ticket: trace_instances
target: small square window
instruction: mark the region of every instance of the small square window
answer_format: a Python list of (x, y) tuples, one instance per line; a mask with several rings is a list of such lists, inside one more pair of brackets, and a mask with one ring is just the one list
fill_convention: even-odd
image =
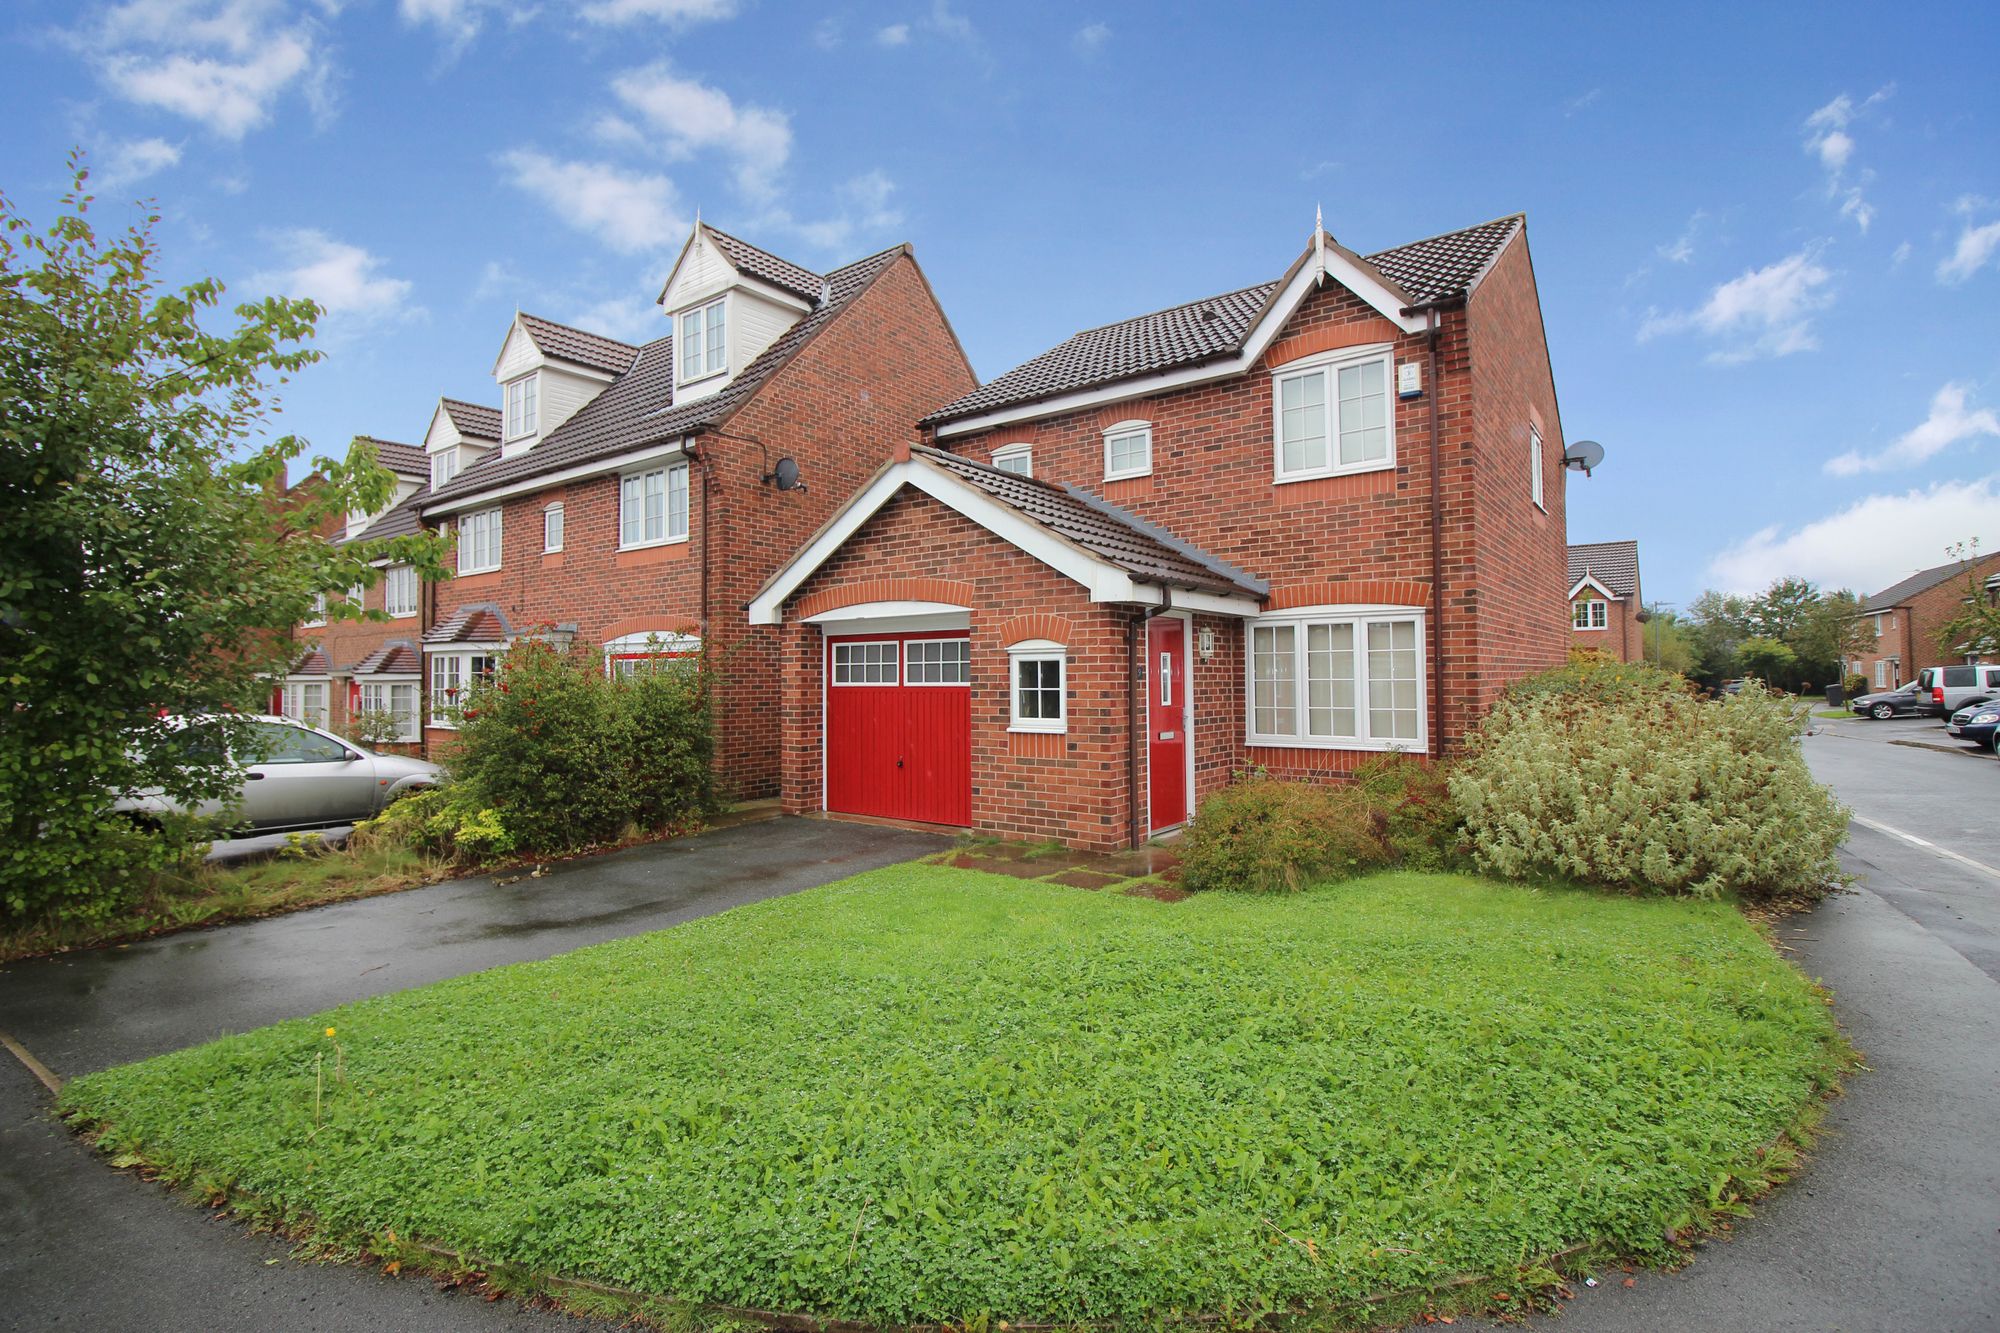
[(1148, 422), (1130, 421), (1111, 427), (1104, 435), (1105, 479), (1110, 480), (1149, 475), (1152, 470), (1152, 428)]
[(1061, 645), (1039, 642), (1010, 647), (1010, 730), (1025, 732), (1060, 733), (1067, 730), (1066, 695), (1066, 652)]
[(1032, 450), (1030, 445), (1023, 443), (1004, 445), (993, 451), (991, 456), (992, 466), (1001, 471), (1023, 476), (1032, 476)]
[(899, 645), (896, 641), (862, 642), (835, 642), (832, 646), (832, 684), (846, 686), (892, 686), (898, 683)]
[(905, 647), (906, 683), (910, 685), (970, 685), (969, 639), (965, 638), (910, 640)]

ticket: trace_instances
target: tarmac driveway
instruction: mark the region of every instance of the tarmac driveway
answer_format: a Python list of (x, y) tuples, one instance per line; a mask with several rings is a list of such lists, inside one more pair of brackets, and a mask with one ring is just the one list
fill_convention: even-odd
[[(669, 926), (923, 855), (947, 845), (939, 837), (895, 829), (779, 818), (552, 867), (545, 876), (500, 884), (485, 876), (253, 922), (0, 968), (0, 1027), (61, 1076), (69, 1077), (386, 992)], [(0, 1327), (25, 1330), (536, 1329), (587, 1327), (566, 1318), (436, 1291), (428, 1281), (292, 1260), (285, 1245), (179, 1201), (128, 1174), (116, 1173), (50, 1116), (45, 1092), (13, 1058), (0, 1055)]]

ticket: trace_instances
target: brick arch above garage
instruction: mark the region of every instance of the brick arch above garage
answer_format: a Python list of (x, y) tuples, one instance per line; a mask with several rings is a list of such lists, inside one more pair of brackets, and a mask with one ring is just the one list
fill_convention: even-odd
[(1418, 580), (1377, 579), (1373, 580), (1325, 580), (1273, 586), (1268, 596), (1267, 609), (1274, 611), (1306, 606), (1374, 606), (1429, 607), (1431, 600), (1429, 583)]
[(850, 606), (873, 602), (892, 601), (929, 602), (971, 607), (974, 596), (973, 585), (967, 582), (932, 576), (913, 577), (872, 577), (820, 589), (795, 600), (793, 615), (802, 619)]

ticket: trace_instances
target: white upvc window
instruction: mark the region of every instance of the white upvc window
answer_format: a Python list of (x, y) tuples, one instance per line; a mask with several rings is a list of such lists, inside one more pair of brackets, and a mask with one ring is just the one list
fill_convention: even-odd
[(417, 615), (417, 577), (413, 567), (405, 564), (389, 565), (384, 574), (384, 609), (391, 618), (407, 618)]
[(1019, 442), (1005, 445), (993, 450), (991, 457), (991, 466), (1001, 471), (1023, 476), (1032, 476), (1032, 447), (1029, 443)]
[(1248, 639), (1250, 691), (1247, 724), (1247, 743), (1307, 748), (1362, 749), (1421, 748), (1425, 742), (1423, 638), (1423, 614), (1415, 609), (1330, 607), (1301, 610), (1252, 622)]
[(895, 686), (899, 678), (899, 642), (894, 640), (881, 641), (840, 641), (832, 644), (832, 663), (831, 684), (843, 686)]
[(459, 454), (456, 447), (431, 455), (431, 484), (433, 490), (440, 488), (455, 477), (459, 469)]
[(509, 441), (538, 434), (538, 373), (530, 373), (507, 383), (505, 387), (505, 405), (506, 437)]
[(1010, 713), (1010, 731), (1061, 734), (1067, 731), (1066, 682), (1066, 650), (1064, 646), (1047, 640), (1029, 640), (1009, 647)]
[(419, 689), (417, 681), (363, 681), (360, 685), (361, 708), (364, 713), (385, 714), (393, 719), (396, 730), (386, 738), (395, 742), (412, 743), (420, 740)]
[(607, 642), (603, 647), (608, 675), (623, 676), (677, 669), (691, 664), (700, 652), (701, 641), (698, 636), (671, 630), (652, 630), (624, 635)]
[(1544, 487), (1544, 441), (1539, 431), (1532, 423), (1529, 427), (1529, 444), (1530, 494), (1535, 505), (1546, 511)]
[(564, 534), (565, 510), (563, 502), (554, 502), (544, 508), (544, 553), (561, 552), (564, 548)]
[(430, 684), (429, 719), (432, 726), (455, 728), (458, 723), (457, 711), (463, 702), (464, 691), (475, 681), (488, 678), (498, 669), (498, 655), (490, 650), (462, 652), (440, 652), (430, 656)]
[(466, 575), (500, 569), (502, 561), (502, 508), (496, 507), (464, 515), (459, 521), (457, 553), (459, 574)]
[(316, 627), (325, 626), (327, 619), (327, 599), (324, 591), (315, 595), (305, 620), (301, 622), (303, 627)]
[(366, 583), (357, 583), (346, 589), (345, 600), (357, 610), (365, 610)]
[(1104, 476), (1107, 481), (1149, 475), (1152, 471), (1152, 426), (1146, 421), (1124, 421), (1104, 431)]
[(1573, 628), (1580, 630), (1605, 629), (1608, 625), (1608, 604), (1601, 600), (1582, 600), (1573, 604)]
[(725, 327), (725, 297), (681, 313), (677, 336), (680, 368), (679, 382), (685, 384), (727, 371)]
[(620, 486), (620, 549), (658, 545), (687, 539), (688, 533), (688, 465), (682, 462), (622, 476)]
[(964, 637), (934, 639), (910, 639), (904, 645), (904, 683), (913, 686), (968, 686), (970, 681), (969, 639)]
[(322, 727), (327, 726), (329, 683), (322, 681), (287, 681), (282, 690), (282, 715), (309, 726)]
[(1390, 393), (1392, 349), (1385, 344), (1358, 349), (1346, 349), (1274, 372), (1275, 478), (1281, 482), (1392, 468), (1395, 461), (1393, 408)]

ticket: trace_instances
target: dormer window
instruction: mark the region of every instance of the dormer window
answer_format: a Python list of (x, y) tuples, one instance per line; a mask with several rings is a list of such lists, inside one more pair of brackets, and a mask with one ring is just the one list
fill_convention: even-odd
[(530, 373), (505, 385), (506, 437), (509, 441), (538, 434), (538, 375)]
[(725, 372), (727, 368), (725, 328), (725, 298), (719, 298), (707, 304), (684, 312), (679, 317), (680, 382), (684, 384)]
[(431, 456), (431, 484), (433, 490), (439, 489), (455, 477), (459, 466), (458, 452), (455, 448), (445, 450)]

